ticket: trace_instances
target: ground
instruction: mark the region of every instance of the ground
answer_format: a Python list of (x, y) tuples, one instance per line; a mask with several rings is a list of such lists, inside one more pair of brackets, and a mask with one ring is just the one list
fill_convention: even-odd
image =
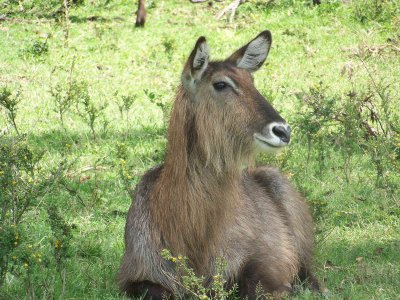
[[(0, 92), (7, 88), (19, 100), (15, 120), (21, 141), (39, 158), (33, 180), (28, 175), (8, 181), (0, 176), (3, 191), (13, 191), (12, 186), (29, 179), (34, 188), (66, 159), (60, 177), (43, 196), (33, 197), (17, 223), (12, 215), (15, 210), (4, 204), (11, 199), (4, 193), (0, 203), (4, 213), (0, 218), (0, 245), (12, 245), (2, 252), (7, 270), (0, 291), (0, 299), (43, 298), (90, 299), (121, 299), (114, 280), (123, 250), (123, 234), (126, 214), (131, 202), (127, 189), (135, 185), (146, 170), (162, 162), (166, 145), (166, 124), (184, 63), (199, 36), (206, 36), (213, 59), (223, 59), (266, 28), (272, 32), (273, 42), (266, 65), (254, 75), (256, 87), (274, 106), (292, 127), (292, 141), (288, 149), (274, 157), (261, 155), (256, 163), (278, 166), (309, 201), (316, 223), (316, 252), (314, 265), (317, 276), (329, 290), (330, 299), (396, 299), (400, 292), (400, 198), (399, 192), (400, 122), (399, 96), (400, 84), (400, 24), (399, 3), (367, 0), (345, 3), (330, 0), (316, 7), (307, 1), (250, 1), (240, 6), (232, 24), (226, 19), (216, 20), (215, 16), (227, 3), (215, 2), (196, 4), (181, 0), (147, 1), (148, 19), (145, 28), (134, 28), (136, 4), (131, 1), (101, 1), (93, 0), (71, 7), (67, 23), (57, 1), (47, 2), (22, 1), (25, 10), (20, 11), (17, 2), (7, 1), (0, 4), (0, 43)], [(18, 136), (8, 111), (3, 104), (0, 108), (0, 139), (15, 140)], [(303, 287), (293, 297), (297, 299), (321, 298)]]

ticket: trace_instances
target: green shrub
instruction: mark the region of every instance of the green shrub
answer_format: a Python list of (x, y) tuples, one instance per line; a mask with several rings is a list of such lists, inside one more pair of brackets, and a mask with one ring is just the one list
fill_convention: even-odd
[[(85, 81), (69, 78), (68, 82), (63, 82), (59, 83), (52, 87), (50, 92), (54, 103), (54, 111), (58, 114), (62, 127), (65, 127), (64, 120), (65, 114), (70, 111), (73, 106), (78, 107), (80, 103), (85, 103), (90, 102), (90, 98), (87, 85)], [(83, 117), (85, 120), (87, 118)]]
[(351, 2), (352, 10), (353, 17), (358, 21), (362, 23), (366, 23), (371, 21), (384, 22), (390, 21), (394, 17), (400, 15), (400, 5), (398, 1), (390, 0), (359, 0)]
[(19, 133), (18, 128), (16, 124), (16, 121), (17, 107), (20, 101), (20, 91), (18, 91), (13, 97), (13, 94), (11, 90), (7, 87), (2, 87), (0, 90), (0, 107), (3, 107), (6, 111), (8, 118), (8, 120), (14, 128), (18, 135)]
[(11, 265), (15, 268), (16, 264), (27, 269), (32, 265), (31, 256), (20, 246), (26, 243), (23, 239), (23, 228), (24, 218), (27, 213), (36, 206), (39, 200), (52, 191), (63, 174), (65, 167), (65, 163), (61, 162), (55, 169), (46, 171), (41, 167), (42, 154), (33, 151), (24, 137), (1, 137), (0, 142), (0, 207), (1, 211), (0, 216), (0, 250), (2, 259), (0, 262), (0, 287), (3, 283), (6, 275)]

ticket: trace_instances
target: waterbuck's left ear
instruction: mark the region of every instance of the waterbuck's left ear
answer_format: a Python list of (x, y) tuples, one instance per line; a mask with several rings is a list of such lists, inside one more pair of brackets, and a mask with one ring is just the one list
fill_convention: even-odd
[(196, 85), (200, 80), (202, 76), (208, 65), (209, 57), (209, 49), (207, 45), (205, 37), (200, 37), (197, 41), (193, 50), (190, 55), (188, 60), (185, 65), (181, 78), (182, 79), (182, 83), (186, 90), (190, 91), (194, 91)]
[(239, 68), (245, 69), (251, 72), (257, 71), (263, 64), (267, 57), (270, 48), (272, 43), (272, 37), (270, 31), (267, 30), (262, 32), (255, 38), (246, 45), (241, 48), (232, 54), (227, 60), (233, 62)]

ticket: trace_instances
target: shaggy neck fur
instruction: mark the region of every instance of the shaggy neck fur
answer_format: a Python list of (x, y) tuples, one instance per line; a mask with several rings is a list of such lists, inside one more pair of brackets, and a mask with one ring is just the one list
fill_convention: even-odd
[(198, 273), (204, 273), (209, 262), (205, 260), (216, 255), (215, 244), (221, 245), (222, 238), (221, 233), (231, 220), (235, 210), (240, 205), (240, 184), (241, 170), (244, 163), (241, 154), (240, 145), (232, 147), (233, 141), (220, 132), (221, 128), (209, 123), (213, 119), (208, 117), (201, 119), (203, 113), (212, 113), (211, 107), (197, 107), (195, 116), (192, 105), (198, 105), (187, 99), (184, 90), (180, 87), (173, 109), (169, 128), (168, 147), (165, 163), (160, 177), (155, 186), (154, 198), (151, 202), (151, 214), (161, 230), (161, 239), (174, 255), (182, 254), (188, 257), (192, 265)]

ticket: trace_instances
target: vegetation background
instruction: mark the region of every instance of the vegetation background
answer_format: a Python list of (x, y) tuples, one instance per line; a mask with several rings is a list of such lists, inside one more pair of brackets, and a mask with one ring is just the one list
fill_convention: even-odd
[[(255, 84), (294, 128), (291, 146), (276, 157), (260, 156), (258, 164), (271, 164), (280, 167), (308, 200), (315, 218), (317, 237), (315, 267), (317, 275), (329, 290), (330, 299), (399, 299), (400, 291), (400, 100), (400, 2), (387, 0), (323, 0), (321, 5), (313, 6), (311, 0), (251, 0), (239, 6), (232, 24), (227, 19), (216, 20), (216, 16), (229, 2), (193, 4), (185, 0), (147, 1), (148, 21), (145, 28), (134, 28), (136, 3), (130, 0), (79, 0), (70, 2), (57, 0), (0, 0), (0, 299), (121, 299), (114, 281), (123, 249), (123, 233), (126, 213), (131, 203), (127, 190), (138, 182), (145, 170), (163, 162), (168, 116), (183, 65), (198, 37), (206, 35), (214, 59), (223, 58), (266, 28), (273, 33), (273, 45), (266, 65), (255, 76)], [(299, 286), (299, 291), (289, 298), (302, 299), (322, 298)]]

